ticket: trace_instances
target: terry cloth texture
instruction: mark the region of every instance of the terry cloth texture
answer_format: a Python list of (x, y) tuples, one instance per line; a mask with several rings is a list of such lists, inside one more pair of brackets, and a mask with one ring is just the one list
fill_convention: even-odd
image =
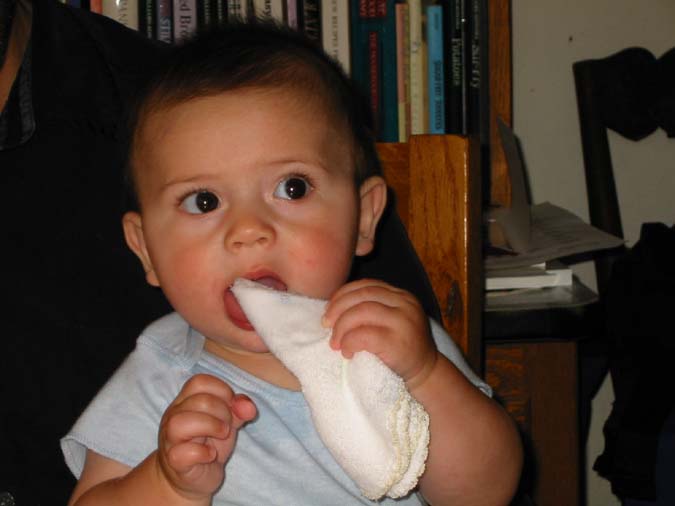
[(234, 284), (232, 290), (251, 323), (273, 353), (297, 376), (310, 409), (318, 434), (341, 467), (357, 484), (365, 496), (371, 499), (377, 499), (385, 495), (394, 498), (406, 495), (416, 484), (425, 467), (429, 438), (429, 417), (425, 410), (408, 392), (402, 379), (392, 371), (376, 356), (367, 352), (359, 352), (349, 361), (328, 345), (331, 330), (320, 325), (326, 301), (278, 291), (248, 280), (239, 279)]

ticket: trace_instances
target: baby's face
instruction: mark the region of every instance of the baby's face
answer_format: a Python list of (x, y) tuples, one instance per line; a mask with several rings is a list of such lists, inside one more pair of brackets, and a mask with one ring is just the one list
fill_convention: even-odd
[(333, 128), (314, 104), (287, 92), (264, 90), (244, 90), (193, 100), (149, 116), (136, 158), (137, 180), (142, 211), (142, 235), (147, 253), (148, 281), (161, 287), (173, 305), (197, 330), (219, 343), (252, 351), (268, 351), (260, 339), (243, 322), (228, 288), (237, 276), (259, 280), (272, 286), (319, 298), (328, 298), (347, 278), (354, 253), (365, 251), (359, 242), (360, 194), (354, 183), (352, 149), (345, 134)]

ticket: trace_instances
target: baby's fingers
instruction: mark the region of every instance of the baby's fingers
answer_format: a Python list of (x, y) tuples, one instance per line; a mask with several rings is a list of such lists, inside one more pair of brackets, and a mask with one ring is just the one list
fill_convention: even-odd
[(230, 386), (226, 383), (218, 378), (207, 374), (199, 374), (190, 378), (183, 386), (173, 404), (178, 404), (182, 402), (186, 399), (197, 394), (209, 394), (222, 399), (227, 402), (231, 400), (234, 394)]
[(367, 326), (362, 326), (351, 329), (342, 334), (339, 342), (335, 345), (334, 349), (339, 349), (343, 357), (348, 359), (353, 358), (354, 354), (360, 351), (367, 351), (381, 357), (388, 344), (391, 343), (388, 328), (381, 326), (369, 325)]
[[(377, 355), (386, 346), (385, 337), (386, 331), (396, 313), (396, 309), (378, 302), (366, 301), (349, 308), (338, 317), (333, 327), (330, 344), (333, 349), (340, 349), (344, 352), (348, 350), (355, 352), (365, 348)], [(351, 346), (348, 341), (357, 341)]]
[(233, 415), (233, 428), (237, 429), (247, 422), (252, 420), (257, 414), (257, 408), (251, 399), (246, 394), (235, 394), (232, 399), (231, 404), (231, 410)]
[(323, 324), (327, 327), (332, 327), (343, 314), (352, 308), (366, 302), (376, 302), (383, 305), (391, 307), (398, 307), (402, 305), (409, 304), (409, 300), (412, 296), (403, 290), (391, 286), (383, 282), (375, 280), (361, 280), (342, 286), (331, 298), (326, 308), (323, 320)]
[(231, 415), (228, 409), (227, 411), (219, 416), (214, 416), (210, 414), (198, 411), (182, 411), (175, 413), (166, 420), (164, 430), (168, 442), (171, 447), (198, 438), (206, 438), (225, 439), (229, 436), (231, 429)]
[(175, 446), (170, 449), (167, 454), (167, 462), (174, 471), (179, 474), (184, 474), (192, 470), (196, 465), (209, 464), (217, 459), (217, 450), (213, 446), (191, 441), (188, 441)]

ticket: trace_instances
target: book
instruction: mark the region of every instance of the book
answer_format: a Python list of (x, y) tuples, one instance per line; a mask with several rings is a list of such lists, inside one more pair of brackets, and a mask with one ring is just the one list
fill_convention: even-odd
[(285, 11), (284, 0), (253, 0), (253, 14), (259, 18), (269, 18), (274, 19), (281, 23), (285, 23)]
[(349, 27), (349, 3), (345, 0), (321, 0), (320, 10), (321, 18), (321, 38), (323, 50), (334, 59), (339, 62), (347, 75), (351, 75), (351, 49)]
[(487, 43), (488, 32), (487, 27), (488, 21), (487, 0), (468, 0), (467, 29), (467, 44), (468, 54), (466, 64), (467, 74), (466, 78), (467, 96), (467, 133), (478, 134), (481, 146), (489, 145), (489, 85), (487, 77), (488, 66)]
[(249, 17), (248, 0), (227, 0), (227, 18), (230, 19), (240, 18), (241, 19), (246, 19)]
[(294, 29), (298, 29), (299, 27), (298, 4), (298, 0), (286, 0), (286, 22), (288, 26)]
[[(467, 133), (474, 135), (479, 138), (480, 153), (479, 162), (482, 181), (482, 187), (489, 190), (491, 183), (490, 150), (490, 128), (488, 62), (488, 0), (468, 0), (470, 5), (467, 21), (467, 36), (469, 51), (469, 56), (467, 60), (467, 95), (466, 99)], [(483, 191), (484, 205), (489, 205), (490, 191)]]
[(410, 59), (408, 5), (404, 3), (396, 3), (397, 63), (397, 88), (398, 110), (398, 122), (399, 142), (407, 142), (410, 135), (410, 113), (409, 90), (409, 75)]
[(300, 21), (301, 29), (309, 39), (319, 43), (321, 42), (321, 18), (319, 0), (304, 0), (301, 2), (300, 17)]
[(445, 88), (443, 24), (443, 13), (442, 6), (433, 4), (426, 7), (427, 58), (428, 128), (429, 134), (445, 134)]
[(464, 0), (443, 0), (443, 20), (445, 53), (445, 99), (446, 133), (451, 134), (465, 135), (467, 131), (466, 124), (466, 89), (465, 68), (466, 54), (465, 50), (466, 26), (464, 15)]
[(377, 140), (381, 142), (398, 142), (398, 115), (396, 47), (396, 27), (395, 0), (352, 0), (351, 5), (352, 10), (350, 15), (352, 48), (351, 55), (351, 74), (357, 85), (368, 98), (372, 116), (374, 121)]
[(173, 0), (173, 25), (174, 43), (178, 43), (185, 39), (197, 30), (197, 0)]
[(173, 0), (156, 0), (156, 38), (162, 42), (171, 43), (173, 42), (173, 25), (172, 20)]
[(227, 4), (227, 0), (213, 0), (213, 5), (212, 9), (214, 13), (216, 24), (227, 20), (227, 11), (228, 13)]
[(425, 56), (425, 52), (423, 32), (423, 19), (422, 0), (407, 0), (408, 7), (410, 51), (409, 78), (409, 92), (411, 132), (414, 135), (427, 133), (427, 118), (425, 102), (426, 91)]
[(486, 270), (485, 282), (485, 289), (489, 291), (500, 290), (507, 290), (531, 288), (542, 288), (560, 286), (571, 286), (573, 281), (572, 268), (557, 260), (547, 262), (535, 264), (528, 267), (497, 269), (490, 269)]
[(91, 12), (96, 12), (94, 13), (102, 14), (103, 10), (103, 0), (90, 0), (89, 4), (89, 8)]
[(117, 0), (115, 1), (104, 1), (102, 5), (102, 14), (134, 30), (138, 30), (139, 26), (138, 21), (138, 0)]
[(197, 20), (197, 27), (198, 29), (206, 27), (215, 23), (216, 22), (215, 7), (215, 2), (212, 0), (197, 0), (196, 6)]
[(139, 4), (139, 12), (138, 16), (139, 22), (139, 32), (146, 36), (148, 39), (156, 39), (156, 4), (155, 0), (138, 0)]

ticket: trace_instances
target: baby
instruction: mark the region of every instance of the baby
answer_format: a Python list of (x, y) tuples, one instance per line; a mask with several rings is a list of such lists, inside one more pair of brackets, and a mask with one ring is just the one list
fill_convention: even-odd
[(201, 34), (177, 48), (170, 63), (141, 98), (135, 117), (129, 168), (138, 207), (122, 218), (127, 243), (141, 261), (148, 283), (161, 288), (176, 312), (152, 324), (141, 334), (136, 348), (62, 441), (66, 461), (79, 479), (69, 504), (217, 505), (234, 504), (372, 504), (334, 460), (317, 435), (297, 378), (271, 352), (250, 324), (230, 288), (236, 278), (247, 278), (277, 289), (328, 301), (322, 325), (332, 328), (331, 347), (348, 359), (363, 349), (375, 355), (404, 381), (408, 390), (430, 415), (429, 457), (418, 488), (395, 504), (507, 504), (517, 484), (522, 453), (515, 428), (503, 410), (477, 387), (488, 388), (466, 368), (454, 344), (438, 325), (429, 321), (414, 295), (375, 279), (347, 282), (354, 256), (366, 255), (373, 249), (377, 225), (386, 204), (386, 185), (381, 176), (366, 111), (340, 67), (298, 33), (263, 22), (229, 25)]

